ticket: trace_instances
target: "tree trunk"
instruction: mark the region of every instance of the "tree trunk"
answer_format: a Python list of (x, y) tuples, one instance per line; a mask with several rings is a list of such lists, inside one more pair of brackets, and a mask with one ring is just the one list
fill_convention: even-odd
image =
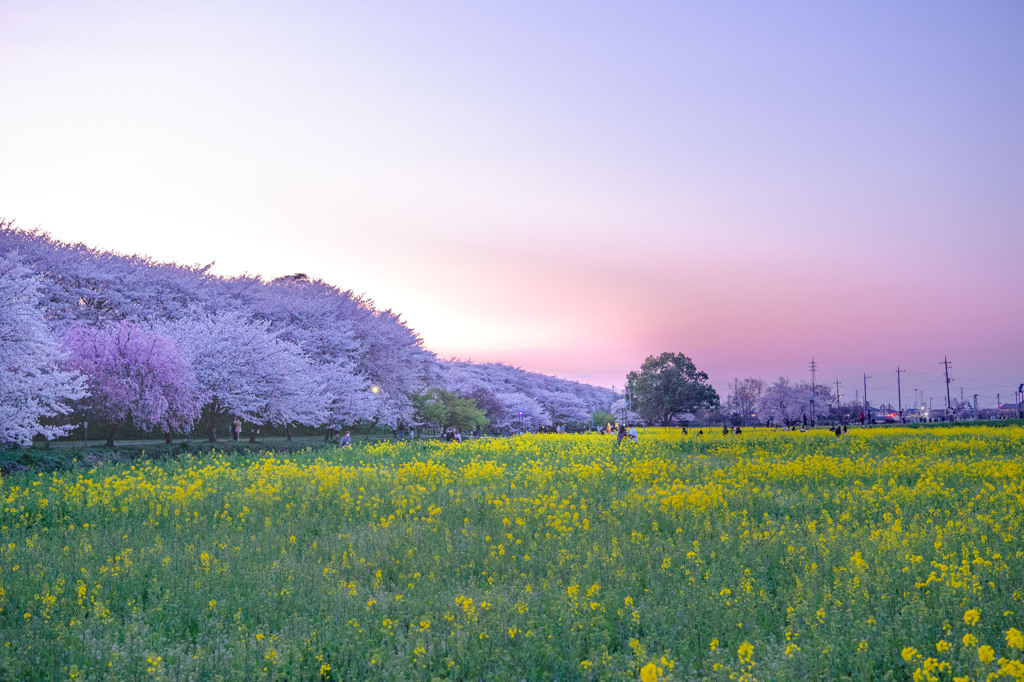
[(106, 447), (114, 447), (114, 437), (117, 428), (117, 424), (111, 424), (107, 437), (106, 442)]
[(290, 427), (290, 423), (285, 425), (286, 433), (286, 438), (289, 443), (292, 439)]
[(165, 444), (169, 445), (173, 445), (173, 440), (170, 432), (165, 430), (164, 432), (163, 430), (163, 435), (165, 440)]
[(219, 407), (215, 398), (211, 405), (208, 428), (208, 438), (211, 443), (216, 442), (216, 424), (219, 413)]

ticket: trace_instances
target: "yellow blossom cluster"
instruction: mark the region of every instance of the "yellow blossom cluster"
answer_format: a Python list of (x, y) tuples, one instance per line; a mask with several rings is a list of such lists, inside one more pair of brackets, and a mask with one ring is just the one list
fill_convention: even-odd
[(451, 444), (413, 441), (254, 459), (214, 456), (7, 476), (0, 485), (0, 679), (392, 679), (872, 679), (898, 668), (914, 679), (1023, 679), (1021, 622), (1024, 606), (1024, 428), (1009, 427), (855, 429), (846, 435), (746, 429), (740, 436), (646, 428), (635, 443), (598, 435), (539, 435)]

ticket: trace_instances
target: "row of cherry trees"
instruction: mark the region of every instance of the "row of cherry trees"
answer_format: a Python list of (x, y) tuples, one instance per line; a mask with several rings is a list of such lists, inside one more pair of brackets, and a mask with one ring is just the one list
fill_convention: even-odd
[(234, 417), (253, 424), (320, 426), (368, 421), (394, 426), (415, 423), (415, 412), (410, 396), (433, 385), (477, 399), (497, 427), (517, 420), (531, 427), (562, 421), (584, 421), (585, 413), (611, 402), (610, 391), (500, 366), (438, 361), (395, 312), (377, 310), (371, 301), (299, 273), (269, 281), (251, 276), (224, 278), (211, 275), (208, 267), (165, 264), (53, 240), (43, 232), (16, 230), (11, 223), (0, 220), (0, 300), (12, 301), (0, 310), (0, 440), (27, 444), (35, 434), (50, 438), (66, 433), (69, 413), (108, 424), (108, 443), (122, 423), (171, 435), (191, 430), (201, 414), (206, 413), (212, 440), (217, 426)]
[(794, 383), (781, 376), (776, 382), (769, 384), (758, 378), (735, 379), (729, 386), (730, 390), (725, 409), (728, 414), (745, 421), (747, 417), (778, 426), (792, 426), (806, 421), (813, 422), (829, 412), (830, 406), (835, 404), (835, 397), (828, 385), (812, 385), (805, 381)]
[(486, 412), (492, 428), (502, 431), (535, 430), (557, 424), (590, 424), (593, 412), (607, 410), (615, 398), (614, 392), (606, 388), (565, 380), (496, 363), (483, 364), (453, 361), (440, 364), (443, 386), (449, 390), (474, 399), (477, 405)]

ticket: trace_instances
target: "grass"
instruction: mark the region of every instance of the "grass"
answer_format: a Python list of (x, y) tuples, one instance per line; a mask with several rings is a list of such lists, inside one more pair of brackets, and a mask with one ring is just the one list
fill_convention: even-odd
[[(176, 457), (184, 454), (201, 455), (211, 454), (261, 456), (268, 453), (289, 454), (309, 450), (330, 450), (336, 447), (336, 442), (327, 442), (321, 436), (293, 436), (290, 440), (284, 436), (261, 436), (252, 444), (247, 437), (235, 442), (229, 438), (210, 443), (205, 438), (196, 440), (180, 440), (168, 445), (163, 439), (129, 439), (118, 441), (110, 448), (102, 441), (87, 442), (66, 440), (33, 443), (32, 447), (24, 448), (0, 449), (0, 473), (5, 475), (28, 470), (37, 472), (94, 466), (105, 463), (140, 463), (146, 460), (156, 460)], [(378, 442), (382, 437), (357, 434), (352, 437), (356, 446)]]

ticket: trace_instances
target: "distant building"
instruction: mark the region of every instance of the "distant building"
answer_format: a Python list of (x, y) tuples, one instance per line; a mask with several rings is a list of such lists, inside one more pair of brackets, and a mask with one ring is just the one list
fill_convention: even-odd
[(998, 407), (998, 419), (1009, 419), (1018, 418), (1019, 414), (1019, 408), (1017, 404), (1013, 403), (1005, 403)]

